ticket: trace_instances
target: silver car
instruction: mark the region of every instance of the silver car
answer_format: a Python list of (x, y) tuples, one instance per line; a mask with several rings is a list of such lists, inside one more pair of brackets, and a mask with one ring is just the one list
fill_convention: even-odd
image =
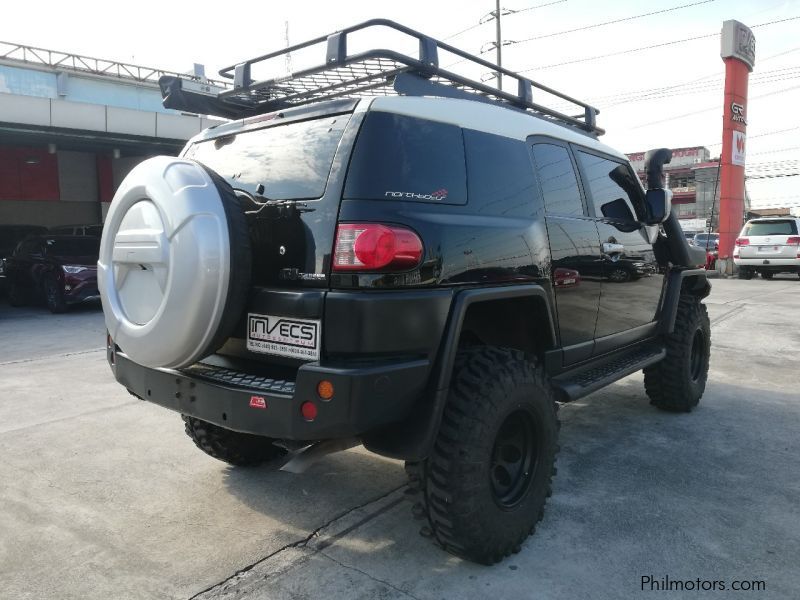
[(788, 272), (800, 274), (800, 218), (790, 217), (762, 218), (747, 221), (736, 240), (733, 256), (734, 262), (739, 268), (739, 278), (751, 279), (757, 271), (763, 279), (772, 279), (775, 273)]

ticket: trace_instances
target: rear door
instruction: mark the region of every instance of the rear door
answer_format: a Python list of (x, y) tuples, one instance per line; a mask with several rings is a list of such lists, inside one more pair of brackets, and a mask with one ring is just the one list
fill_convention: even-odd
[(564, 364), (572, 364), (588, 358), (592, 355), (594, 334), (600, 297), (602, 268), (597, 227), (593, 219), (589, 217), (582, 197), (575, 167), (567, 145), (554, 140), (534, 139), (532, 146), (534, 161), (545, 206), (545, 218), (551, 253), (551, 275), (555, 292), (560, 338), (564, 351)]
[(739, 251), (741, 259), (762, 259), (766, 260), (785, 259), (796, 260), (798, 251), (798, 234), (797, 221), (793, 219), (765, 219), (761, 220), (752, 220), (745, 225), (739, 238), (748, 240), (746, 244), (740, 246)]
[(314, 113), (287, 111), (252, 122), (239, 129), (222, 127), (220, 135), (192, 144), (183, 155), (199, 162), (222, 176), (238, 194), (248, 212), (253, 261), (253, 285), (299, 289), (327, 288), (330, 257), (341, 195), (341, 184), (355, 127), (345, 136), (351, 121), (354, 102), (348, 101)]

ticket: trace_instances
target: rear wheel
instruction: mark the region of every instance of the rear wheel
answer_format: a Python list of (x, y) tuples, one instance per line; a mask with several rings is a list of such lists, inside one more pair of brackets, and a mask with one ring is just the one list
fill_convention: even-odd
[(770, 271), (761, 271), (760, 275), (763, 279), (768, 280), (772, 280), (774, 276), (774, 273)]
[(194, 442), (197, 447), (210, 456), (232, 465), (249, 467), (256, 466), (269, 462), (279, 462), (287, 453), (286, 449), (273, 445), (273, 440), (269, 438), (232, 431), (186, 415), (182, 415), (185, 425), (185, 432)]
[(696, 296), (684, 295), (680, 299), (674, 331), (667, 337), (666, 344), (667, 356), (660, 362), (644, 369), (645, 390), (652, 404), (663, 410), (675, 412), (690, 412), (698, 403), (705, 390), (710, 360), (710, 324), (706, 307)]
[(737, 275), (739, 279), (749, 280), (753, 278), (754, 273), (752, 270), (744, 268), (740, 268)]
[(21, 307), (25, 305), (27, 299), (23, 289), (18, 285), (14, 283), (10, 283), (8, 291), (8, 299), (11, 306), (17, 307)]
[(519, 351), (477, 346), (459, 354), (439, 432), (430, 456), (424, 462), (407, 464), (410, 491), (418, 493), (420, 501), (414, 506), (414, 515), (427, 519), (430, 528), (425, 528), (445, 550), (470, 560), (490, 565), (517, 551), (542, 517), (546, 500), (550, 494), (559, 426), (554, 395), (542, 372)]
[(65, 312), (67, 309), (67, 305), (64, 299), (62, 290), (57, 279), (51, 276), (46, 278), (44, 282), (44, 292), (46, 305), (50, 312), (55, 314)]

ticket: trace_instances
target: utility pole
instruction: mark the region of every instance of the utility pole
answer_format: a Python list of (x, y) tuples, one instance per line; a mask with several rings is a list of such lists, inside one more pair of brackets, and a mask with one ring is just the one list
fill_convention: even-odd
[[(502, 50), (501, 27), (501, 13), (500, 0), (496, 0), (496, 10), (495, 14), (496, 22), (496, 53), (497, 57), (496, 61), (498, 67), (502, 67)], [(502, 90), (502, 74), (499, 69), (497, 72), (497, 86), (498, 90)]]

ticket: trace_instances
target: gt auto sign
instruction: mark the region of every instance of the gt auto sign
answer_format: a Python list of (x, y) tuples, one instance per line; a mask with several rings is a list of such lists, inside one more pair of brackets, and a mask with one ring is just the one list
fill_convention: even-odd
[(745, 152), (746, 150), (745, 145), (746, 137), (744, 132), (734, 130), (732, 133), (731, 160), (731, 164), (741, 166), (745, 166)]
[(248, 317), (247, 349), (254, 352), (278, 355), (308, 360), (318, 360), (320, 355), (319, 337), (321, 321), (250, 313)]

